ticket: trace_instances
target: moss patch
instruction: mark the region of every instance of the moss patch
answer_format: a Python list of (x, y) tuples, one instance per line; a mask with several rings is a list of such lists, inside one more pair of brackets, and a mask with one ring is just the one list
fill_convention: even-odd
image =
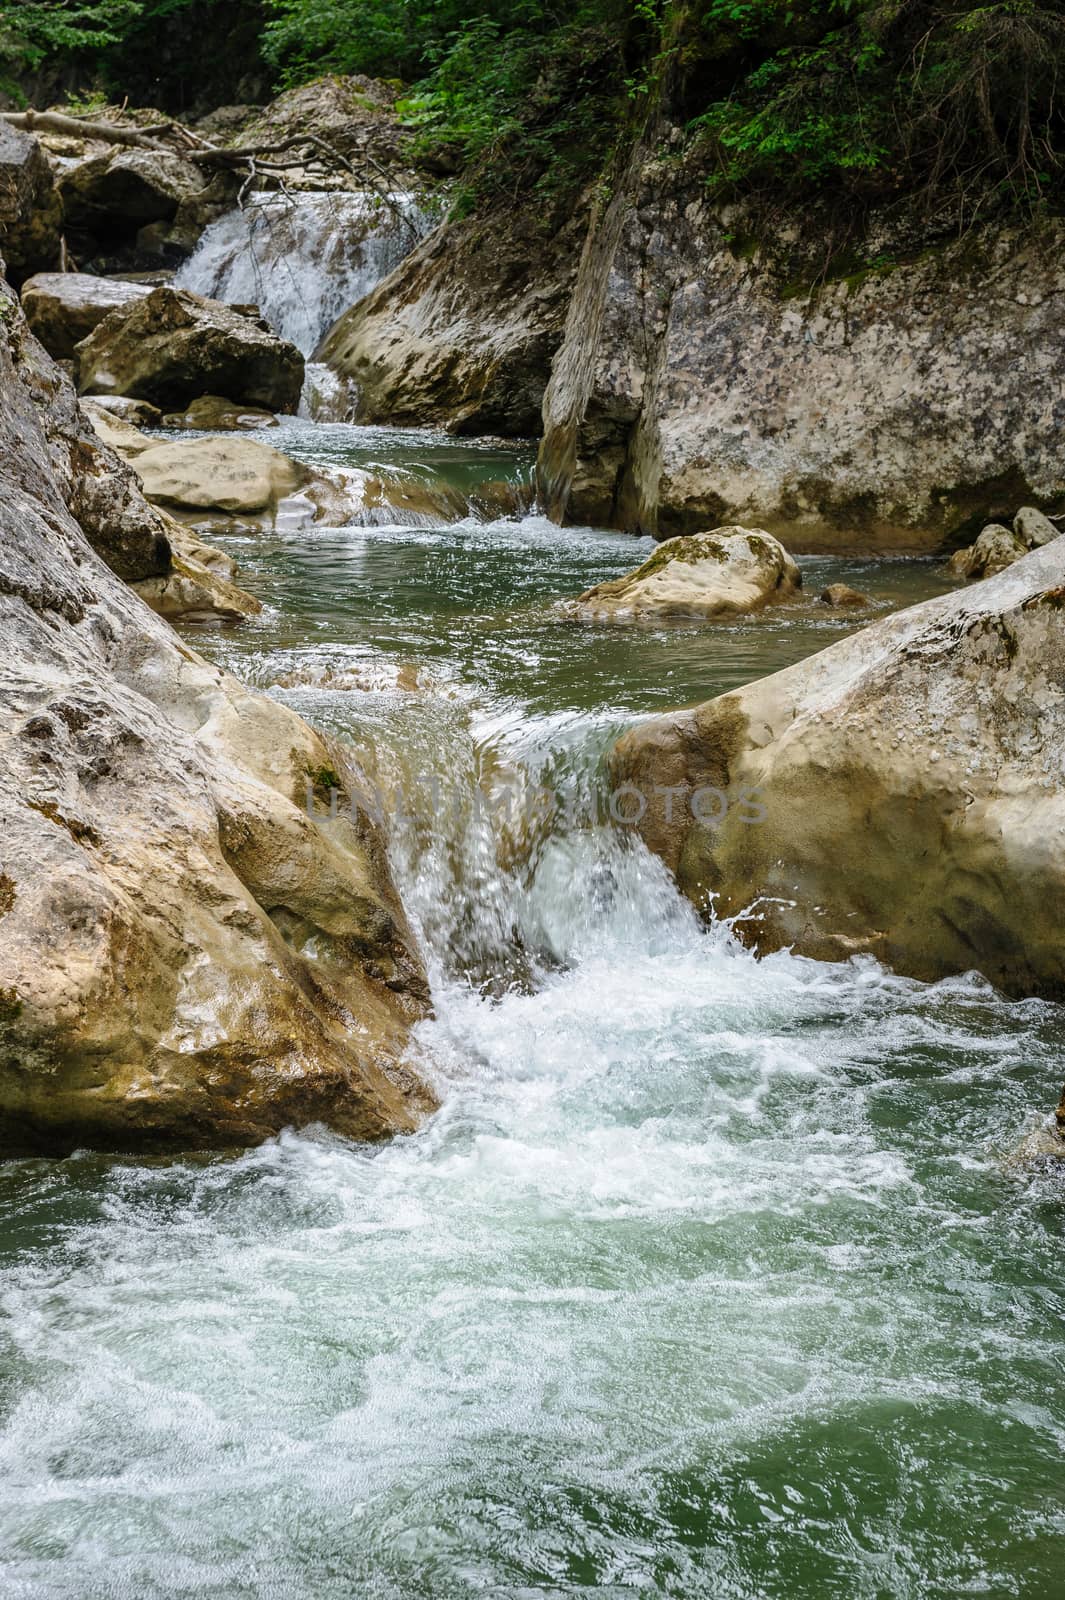
[(97, 846), (101, 843), (100, 836), (92, 826), (77, 819), (68, 818), (61, 813), (55, 803), (50, 801), (43, 802), (27, 801), (28, 806), (42, 815), (55, 824), (64, 828), (79, 845)]

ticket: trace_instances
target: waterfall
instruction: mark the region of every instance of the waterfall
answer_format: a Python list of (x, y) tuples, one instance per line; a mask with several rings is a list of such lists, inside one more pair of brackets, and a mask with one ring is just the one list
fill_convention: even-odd
[(175, 285), (226, 303), (256, 303), (272, 326), (310, 358), (330, 325), (385, 277), (429, 230), (432, 221), (412, 196), (403, 194), (383, 198), (370, 192), (300, 193), (290, 197), (265, 193), (255, 194), (241, 210), (235, 210), (207, 227), (195, 252), (176, 275)]

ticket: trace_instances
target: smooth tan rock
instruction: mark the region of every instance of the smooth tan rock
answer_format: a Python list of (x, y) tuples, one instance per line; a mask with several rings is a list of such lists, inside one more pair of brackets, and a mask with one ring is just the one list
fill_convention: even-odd
[(249, 406), (240, 406), (222, 396), (207, 395), (196, 398), (185, 411), (167, 414), (161, 421), (164, 428), (209, 431), (243, 431), (278, 426), (278, 419), (272, 412)]
[(157, 445), (158, 441), (148, 436), (130, 422), (109, 409), (95, 404), (91, 397), (85, 397), (82, 402), (82, 409), (92, 424), (94, 430), (103, 442), (123, 456), (124, 460), (131, 461)]
[(837, 583), (828, 586), (819, 596), (821, 602), (833, 608), (858, 608), (867, 607), (870, 603), (868, 597), (844, 583)]
[(149, 500), (185, 510), (212, 509), (239, 514), (268, 511), (309, 481), (309, 471), (269, 446), (247, 439), (225, 437), (161, 442), (148, 440), (150, 447), (136, 455), (136, 469)]
[(104, 317), (145, 297), (150, 291), (148, 286), (121, 279), (77, 273), (41, 273), (27, 280), (21, 290), (22, 305), (29, 325), (46, 350), (56, 359), (74, 359), (76, 346), (91, 333)]
[[(784, 946), (823, 960), (870, 953), (902, 973), (928, 980), (976, 968), (1008, 993), (1065, 997), (1065, 592), (1065, 542), (1055, 541), (982, 583), (879, 620), (796, 666), (695, 708), (642, 722), (619, 742), (612, 759), (613, 780), (634, 784), (648, 800), (640, 831), (694, 903), (738, 919), (739, 934), (764, 952)], [(713, 792), (725, 797), (723, 821), (699, 824), (692, 810), (714, 818), (722, 809)]]
[(252, 530), (269, 528), (290, 532), (315, 524), (335, 526), (399, 523), (424, 525), (465, 516), (469, 504), (457, 491), (398, 474), (391, 476), (354, 468), (307, 467), (260, 441), (233, 436), (162, 441), (113, 428), (109, 436), (135, 465), (148, 499), (200, 524), (238, 526)]
[(88, 431), (69, 391), (11, 303), (19, 361), (0, 340), (0, 746), (0, 1149), (6, 1155), (90, 1147), (148, 1150), (232, 1147), (262, 1139), (288, 1125), (321, 1121), (352, 1138), (379, 1138), (414, 1127), (434, 1099), (404, 1060), (409, 1023), (427, 1010), (425, 975), (388, 872), (382, 838), (366, 813), (308, 816), (305, 794), (356, 796), (359, 780), (344, 749), (332, 747), (283, 705), (253, 693), (191, 651), (96, 557), (75, 517), (70, 461), (90, 471), (99, 459), (114, 481), (109, 502), (95, 501), (94, 543), (126, 549), (129, 515), (150, 529), (167, 523), (139, 494), (128, 468)]
[(262, 612), (261, 603), (235, 583), (236, 565), (229, 556), (200, 539), (193, 530), (170, 517), (168, 530), (171, 549), (171, 570), (164, 576), (142, 580), (132, 586), (153, 611), (171, 621), (235, 623)]
[(76, 349), (79, 391), (83, 393), (120, 394), (148, 401), (166, 411), (184, 408), (203, 394), (228, 394), (237, 402), (280, 412), (294, 412), (298, 406), (304, 368), (303, 358), (296, 347), (279, 338), (263, 321), (187, 291), (161, 286), (134, 304), (109, 314)]
[(647, 621), (677, 619), (713, 619), (753, 611), (791, 597), (801, 585), (801, 572), (782, 545), (769, 533), (732, 526), (665, 541), (643, 565), (626, 576), (597, 585), (563, 608), (568, 616), (591, 622)]

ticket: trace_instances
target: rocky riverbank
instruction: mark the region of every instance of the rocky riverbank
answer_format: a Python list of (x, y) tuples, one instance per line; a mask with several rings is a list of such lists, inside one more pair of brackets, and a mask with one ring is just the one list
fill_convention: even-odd
[(0, 345), (0, 626), (3, 636), (0, 922), (0, 1146), (4, 1154), (68, 1150), (79, 1145), (149, 1149), (215, 1147), (253, 1142), (288, 1124), (319, 1120), (360, 1139), (413, 1128), (434, 1097), (402, 1061), (410, 1022), (427, 1011), (426, 979), (385, 861), (381, 837), (365, 814), (308, 815), (332, 788), (357, 801), (360, 780), (350, 752), (323, 739), (286, 708), (249, 690), (190, 651), (123, 581), (160, 582), (173, 570), (168, 520), (145, 501), (132, 471), (91, 431), (68, 382), (33, 337), (11, 293), (4, 293)]

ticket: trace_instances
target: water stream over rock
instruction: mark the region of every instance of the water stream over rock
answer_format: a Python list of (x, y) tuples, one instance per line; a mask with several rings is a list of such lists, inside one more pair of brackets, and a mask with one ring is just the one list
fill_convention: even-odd
[[(560, 619), (553, 602), (636, 565), (650, 542), (517, 518), (236, 535), (223, 540), (266, 609), (240, 631), (190, 630), (194, 645), (352, 743), (393, 818), (393, 866), (430, 962), (436, 1017), (418, 1027), (416, 1057), (440, 1090), (442, 1110), (415, 1135), (365, 1149), (311, 1127), (232, 1158), (137, 1162), (86, 1155), (0, 1167), (0, 1559), (12, 1596), (322, 1600), (561, 1596), (807, 1600), (1056, 1593), (1065, 1531), (1059, 1186), (1008, 1163), (1009, 1150), (1058, 1093), (1065, 1028), (1059, 1006), (1005, 1002), (975, 975), (925, 987), (865, 961), (830, 967), (782, 953), (761, 961), (682, 902), (661, 867), (603, 807), (601, 753), (634, 717), (724, 690), (798, 659), (856, 624), (813, 600), (828, 580), (850, 581), (885, 610), (939, 590), (944, 580), (926, 563), (805, 560), (806, 599), (710, 629), (579, 628)], [(528, 458), (444, 437), (288, 423), (288, 446), (321, 461), (397, 465), (462, 486), (527, 470)], [(196, 286), (264, 303), (246, 255), (227, 257), (221, 234), (205, 241)]]

